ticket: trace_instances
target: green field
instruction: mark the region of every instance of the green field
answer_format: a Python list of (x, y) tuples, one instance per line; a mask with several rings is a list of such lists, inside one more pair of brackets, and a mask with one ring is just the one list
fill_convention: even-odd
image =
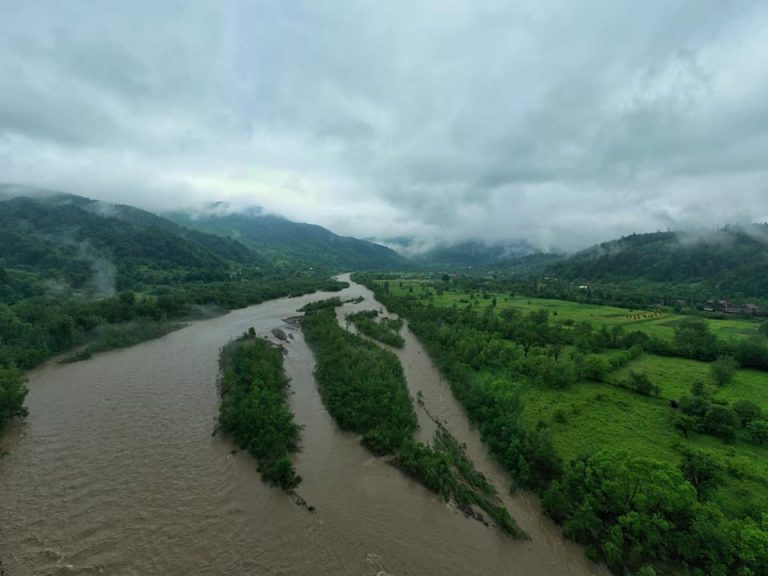
[[(622, 450), (675, 464), (680, 461), (682, 449), (687, 448), (703, 450), (715, 456), (727, 468), (726, 481), (711, 497), (727, 514), (737, 517), (753, 514), (755, 510), (768, 510), (768, 446), (760, 446), (738, 441), (731, 445), (711, 436), (693, 433), (686, 439), (674, 429), (671, 419), (673, 412), (667, 400), (640, 396), (634, 392), (606, 384), (583, 382), (565, 390), (525, 386), (522, 393), (525, 403), (524, 420), (531, 427), (544, 423), (552, 430), (556, 447), (561, 456), (567, 459), (604, 448)], [(638, 363), (646, 362), (644, 357)]]
[(752, 400), (768, 414), (768, 373), (752, 370), (738, 370), (732, 382), (722, 387), (718, 387), (711, 383), (709, 363), (670, 357), (663, 357), (647, 354), (631, 362), (623, 368), (611, 374), (610, 380), (615, 383), (625, 377), (630, 370), (646, 373), (652, 381), (661, 387), (663, 399), (678, 399), (682, 396), (690, 393), (691, 386), (697, 379), (707, 382), (714, 399), (721, 399), (731, 404), (740, 399)]
[[(474, 295), (448, 289), (439, 295), (433, 287), (434, 283), (421, 280), (400, 280), (390, 282), (390, 291), (393, 296), (403, 295), (411, 293), (438, 306), (469, 305), (480, 310), (491, 304), (495, 298), (497, 311), (511, 308), (524, 312), (546, 309), (551, 315), (559, 320), (588, 321), (597, 326), (602, 325), (609, 327), (620, 325), (628, 331), (639, 330), (649, 335), (670, 340), (674, 335), (674, 326), (690, 316), (664, 311), (633, 310), (611, 306), (579, 303), (554, 299), (547, 299), (490, 292), (486, 294), (475, 291)], [(742, 318), (723, 319), (707, 318), (712, 333), (723, 339), (743, 338), (758, 334), (758, 322)]]

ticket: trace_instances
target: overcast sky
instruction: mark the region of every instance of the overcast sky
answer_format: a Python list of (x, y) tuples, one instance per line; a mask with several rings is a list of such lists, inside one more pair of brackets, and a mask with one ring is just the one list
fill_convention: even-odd
[(157, 210), (194, 206), (217, 200), (260, 206), (291, 218), (324, 225), (339, 233), (382, 239), (409, 235), (422, 242), (526, 239), (541, 248), (573, 249), (630, 232), (768, 219), (768, 3), (764, 0), (449, 1), (343, 0), (270, 1), (180, 0), (0, 0), (0, 180), (48, 187)]

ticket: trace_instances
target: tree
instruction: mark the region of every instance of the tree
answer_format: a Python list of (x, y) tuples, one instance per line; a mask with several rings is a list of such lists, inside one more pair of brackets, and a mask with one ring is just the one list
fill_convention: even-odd
[(705, 384), (703, 380), (697, 379), (692, 383), (691, 390), (692, 395), (696, 397), (706, 397), (707, 395)]
[(518, 326), (515, 336), (523, 347), (524, 355), (527, 358), (532, 347), (541, 343), (542, 341), (541, 326), (527, 319)]
[(623, 339), (623, 346), (631, 348), (635, 346), (639, 346), (641, 350), (645, 347), (650, 338), (646, 333), (638, 330), (635, 330), (626, 335)]
[(301, 483), (302, 477), (295, 472), (292, 462), (288, 458), (284, 457), (279, 459), (269, 471), (265, 473), (266, 478), (269, 482), (279, 486), (286, 491), (297, 487)]
[(696, 419), (690, 415), (680, 412), (676, 412), (673, 417), (673, 427), (678, 431), (682, 433), (687, 440), (690, 432), (696, 429)]
[(749, 423), (756, 419), (762, 418), (762, 408), (750, 400), (742, 399), (733, 404), (733, 408), (740, 420), (742, 427), (747, 427)]
[(710, 373), (715, 383), (719, 386), (723, 386), (731, 382), (738, 368), (739, 364), (732, 356), (726, 355), (720, 357), (710, 365)]
[(71, 346), (76, 333), (76, 329), (74, 321), (69, 315), (63, 314), (59, 314), (51, 318), (47, 324), (47, 330), (51, 347), (54, 351), (64, 350)]
[(545, 494), (543, 501), (546, 511), (562, 521), (565, 534), (588, 546), (595, 558), (605, 560), (615, 573), (633, 572), (650, 563), (673, 561), (686, 545), (686, 536), (694, 521), (697, 502), (696, 491), (679, 470), (667, 464), (634, 456), (628, 453), (604, 450), (571, 461), (559, 480), (553, 482)]
[(617, 326), (612, 327), (609, 333), (609, 337), (608, 341), (610, 348), (619, 348), (624, 337), (625, 333), (624, 327), (620, 325), (615, 325)]
[(18, 417), (26, 417), (27, 411), (23, 404), (28, 391), (25, 385), (25, 380), (22, 372), (16, 369), (8, 368), (10, 369), (0, 369), (0, 430), (8, 420)]
[(585, 359), (583, 366), (583, 374), (585, 378), (596, 382), (600, 382), (604, 381), (609, 368), (608, 363), (605, 359), (599, 356), (591, 355)]
[(705, 396), (683, 396), (679, 402), (679, 409), (684, 413), (697, 419), (697, 423), (710, 409), (712, 404)]
[(732, 409), (726, 406), (712, 405), (701, 420), (701, 426), (704, 431), (710, 434), (721, 437), (728, 442), (732, 441), (735, 437), (739, 421), (738, 417)]
[(549, 312), (543, 308), (538, 310), (530, 312), (528, 315), (528, 319), (535, 324), (540, 325), (546, 325), (548, 322)]
[(569, 363), (558, 364), (551, 356), (538, 355), (531, 358), (525, 362), (525, 370), (527, 374), (531, 376), (536, 383), (540, 385), (561, 388), (566, 388), (576, 382), (579, 376), (573, 364)]
[(765, 370), (768, 366), (768, 348), (765, 343), (765, 339), (761, 337), (742, 339), (737, 345), (735, 352), (738, 360), (742, 367), (750, 367)]
[(593, 328), (592, 324), (586, 321), (578, 321), (573, 328), (573, 339), (574, 343), (578, 349), (584, 352), (592, 351), (596, 348), (594, 340)]
[(764, 420), (756, 420), (749, 423), (747, 427), (751, 441), (762, 446), (768, 439), (768, 421)]
[(686, 357), (702, 360), (709, 360), (715, 357), (718, 345), (717, 339), (710, 331), (709, 325), (706, 321), (699, 319), (687, 318), (675, 326), (675, 346), (680, 354)]
[(640, 394), (647, 396), (660, 396), (661, 390), (657, 385), (653, 384), (647, 374), (630, 371), (629, 375), (621, 383), (622, 386), (635, 391)]
[(564, 346), (562, 335), (562, 328), (558, 326), (554, 326), (548, 331), (547, 338), (547, 349), (549, 353), (557, 363)]
[(724, 468), (716, 458), (710, 454), (702, 451), (695, 451), (689, 450), (684, 453), (680, 465), (680, 469), (687, 480), (691, 482), (698, 492), (700, 499), (706, 499), (713, 490), (723, 483), (724, 479)]

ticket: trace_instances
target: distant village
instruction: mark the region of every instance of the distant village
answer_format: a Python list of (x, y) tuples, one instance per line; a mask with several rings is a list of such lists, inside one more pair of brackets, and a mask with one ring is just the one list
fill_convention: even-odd
[(753, 303), (749, 303), (742, 305), (737, 305), (727, 300), (709, 300), (701, 310), (705, 312), (718, 312), (735, 315), (745, 315), (762, 316), (766, 314), (765, 309)]

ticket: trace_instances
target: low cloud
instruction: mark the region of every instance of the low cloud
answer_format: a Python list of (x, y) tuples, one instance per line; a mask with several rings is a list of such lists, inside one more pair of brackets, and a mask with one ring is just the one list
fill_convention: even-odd
[(135, 1), (106, 8), (84, 0), (44, 1), (0, 5), (0, 180), (47, 187), (156, 210), (195, 208), (214, 201), (263, 207), (269, 212), (327, 226), (339, 233), (385, 240), (411, 236), (419, 246), (474, 240), (496, 243), (525, 240), (542, 249), (575, 249), (626, 233), (768, 219), (768, 59), (768, 5), (758, 0), (721, 2), (693, 0), (603, 3), (474, 1), (356, 2), (325, 0), (286, 3), (235, 1)]

